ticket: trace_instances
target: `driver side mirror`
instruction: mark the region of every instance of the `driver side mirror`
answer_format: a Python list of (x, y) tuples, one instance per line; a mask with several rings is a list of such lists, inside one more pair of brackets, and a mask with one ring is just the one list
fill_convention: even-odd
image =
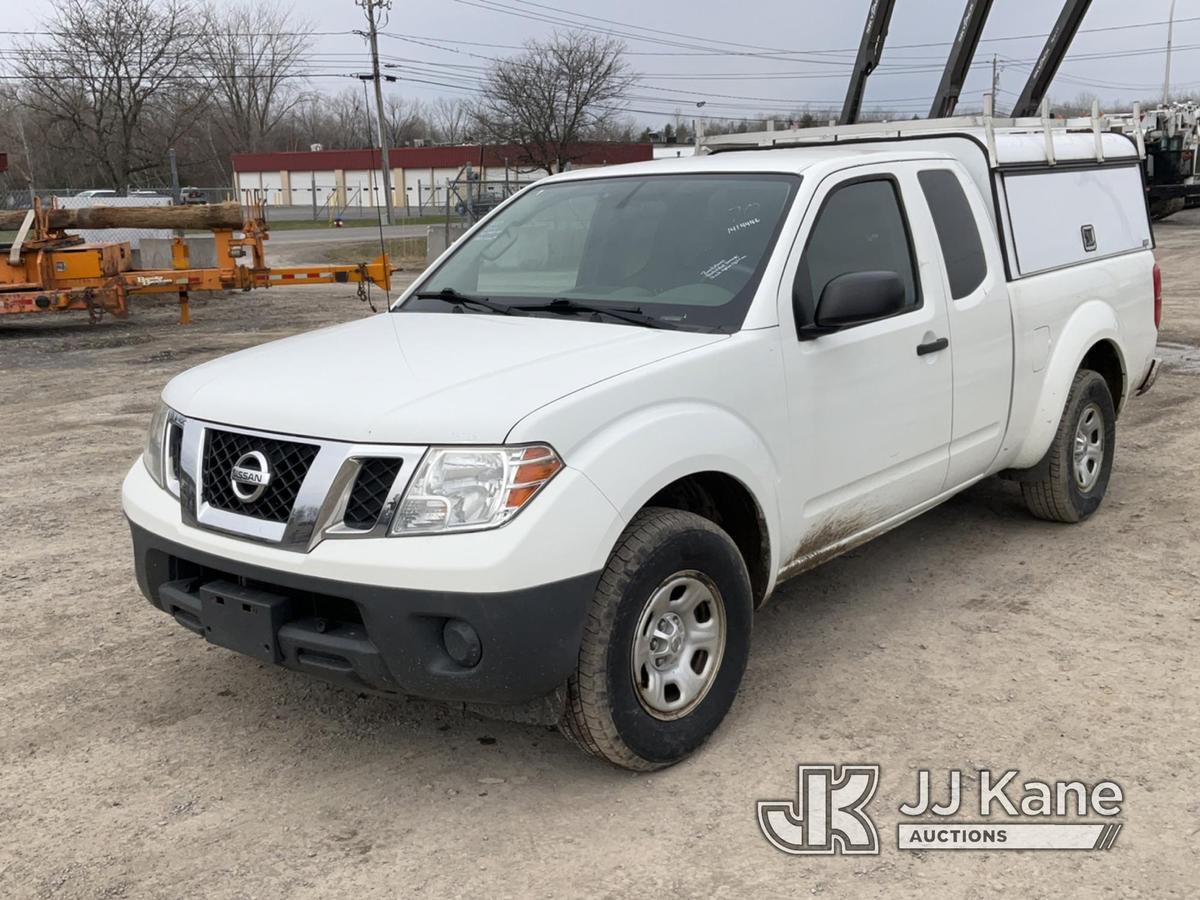
[(906, 297), (906, 288), (900, 276), (892, 271), (863, 271), (843, 274), (831, 280), (823, 289), (817, 306), (814, 325), (817, 331), (826, 332), (891, 316), (904, 308)]

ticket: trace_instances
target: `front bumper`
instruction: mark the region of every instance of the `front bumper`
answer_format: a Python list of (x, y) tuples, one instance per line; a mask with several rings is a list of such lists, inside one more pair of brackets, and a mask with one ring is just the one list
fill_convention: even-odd
[[(519, 705), (554, 692), (576, 668), (588, 603), (600, 577), (598, 572), (529, 588), (492, 593), (464, 593), (400, 588), (340, 581), (251, 565), (190, 548), (155, 535), (131, 521), (138, 585), (151, 603), (191, 630), (222, 646), (351, 688), (469, 703)], [(454, 660), (443, 637), (446, 622), (464, 623), (478, 636), (479, 662), (468, 666)]]

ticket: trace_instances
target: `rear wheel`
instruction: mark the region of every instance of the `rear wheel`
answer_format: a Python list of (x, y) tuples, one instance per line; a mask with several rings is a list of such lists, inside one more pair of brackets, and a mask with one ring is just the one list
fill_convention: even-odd
[(1049, 451), (1046, 478), (1021, 483), (1023, 498), (1030, 512), (1039, 518), (1068, 523), (1076, 523), (1088, 518), (1099, 508), (1106, 491), (1114, 456), (1116, 436), (1116, 418), (1114, 402), (1104, 378), (1092, 370), (1081, 370), (1075, 376), (1058, 429)]
[(711, 522), (692, 513), (652, 507), (639, 513), (621, 535), (592, 601), (577, 670), (568, 683), (568, 704), (559, 728), (584, 750), (630, 770), (651, 770), (676, 763), (698, 748), (723, 720), (738, 690), (748, 656), (753, 613), (751, 587), (744, 561), (730, 536)]

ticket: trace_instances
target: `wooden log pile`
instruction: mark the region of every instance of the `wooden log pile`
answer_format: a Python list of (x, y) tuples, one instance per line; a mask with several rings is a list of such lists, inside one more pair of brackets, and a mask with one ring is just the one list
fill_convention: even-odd
[[(50, 228), (80, 230), (137, 228), (152, 229), (211, 230), (241, 229), (244, 223), (243, 211), (238, 203), (219, 204), (133, 207), (101, 206), (72, 209), (56, 209), (47, 211)], [(10, 231), (20, 228), (26, 216), (26, 210), (0, 210), (0, 231)]]

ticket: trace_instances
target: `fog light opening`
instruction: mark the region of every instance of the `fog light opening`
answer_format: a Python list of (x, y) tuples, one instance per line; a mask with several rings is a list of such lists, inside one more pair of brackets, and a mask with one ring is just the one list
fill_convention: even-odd
[(442, 638), (445, 651), (454, 662), (465, 668), (474, 668), (482, 659), (482, 645), (479, 635), (470, 624), (460, 619), (450, 619), (443, 625)]

